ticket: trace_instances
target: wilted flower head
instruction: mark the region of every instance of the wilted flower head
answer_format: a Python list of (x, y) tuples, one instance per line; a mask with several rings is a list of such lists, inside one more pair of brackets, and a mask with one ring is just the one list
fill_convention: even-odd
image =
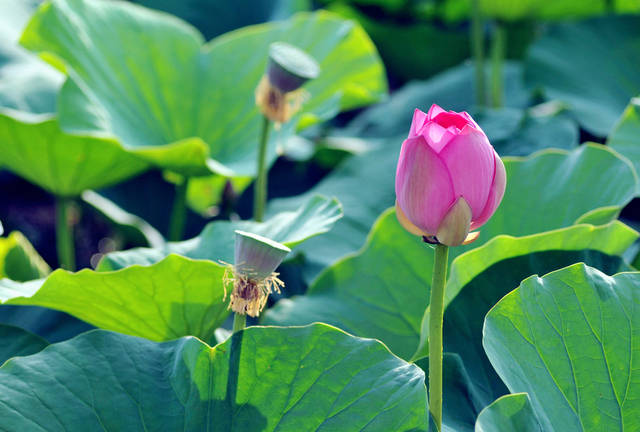
[(257, 317), (264, 307), (271, 291), (280, 292), (280, 287), (284, 286), (283, 282), (278, 279), (275, 270), (290, 251), (288, 247), (267, 238), (254, 234), (242, 231), (235, 231), (235, 262), (233, 266), (229, 264), (224, 276), (225, 296), (227, 286), (232, 285), (229, 308), (236, 313)]
[(416, 108), (408, 138), (403, 143), (398, 162), (395, 187), (396, 193), (396, 213), (401, 224), (411, 233), (424, 236), (428, 240), (451, 246), (467, 243), (477, 238), (477, 233), (468, 234), (470, 230), (478, 229), (493, 215), (501, 201), (506, 187), (506, 172), (503, 164), (482, 130), (469, 114), (446, 111), (434, 104), (426, 114)]
[(270, 45), (269, 52), (269, 60), (266, 73), (262, 78), (256, 90), (256, 104), (264, 115), (274, 122), (283, 123), (289, 120), (294, 113), (299, 109), (304, 99), (304, 93), (298, 89), (307, 81), (317, 77), (320, 71), (318, 63), (310, 56), (295, 46), (282, 42), (275, 42)]

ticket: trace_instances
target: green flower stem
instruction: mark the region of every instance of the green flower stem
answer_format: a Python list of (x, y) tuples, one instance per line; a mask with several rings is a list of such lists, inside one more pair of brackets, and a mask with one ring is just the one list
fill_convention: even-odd
[(500, 108), (503, 104), (503, 64), (506, 52), (506, 31), (503, 24), (499, 22), (496, 22), (493, 34), (491, 52), (491, 60), (492, 64), (491, 73), (491, 105), (495, 108)]
[(483, 30), (484, 24), (479, 5), (479, 0), (473, 0), (472, 7), (473, 7), (471, 21), (471, 50), (473, 54), (475, 78), (475, 86), (476, 104), (481, 107), (486, 105), (486, 85), (484, 63), (484, 34)]
[(59, 265), (64, 269), (71, 271), (75, 271), (75, 252), (73, 230), (69, 223), (69, 212), (73, 202), (73, 198), (61, 197), (56, 197), (56, 242)]
[(443, 326), (444, 298), (447, 268), (448, 254), (448, 246), (440, 244), (435, 245), (435, 255), (430, 304), (429, 328), (429, 408), (433, 419), (438, 431), (441, 431), (442, 415), (442, 406), (443, 400), (442, 396), (443, 356)]
[(233, 326), (233, 333), (235, 333), (245, 328), (246, 324), (246, 315), (242, 314), (235, 313), (234, 315)]
[(254, 220), (259, 222), (263, 221), (267, 198), (267, 178), (268, 170), (266, 158), (267, 154), (268, 140), (270, 128), (270, 121), (265, 115), (263, 118), (257, 163), (257, 175), (254, 192)]
[(169, 241), (178, 241), (182, 240), (186, 219), (187, 208), (186, 207), (186, 198), (188, 183), (188, 178), (183, 178), (181, 183), (176, 185), (175, 194), (173, 205), (170, 218), (170, 222), (168, 236)]

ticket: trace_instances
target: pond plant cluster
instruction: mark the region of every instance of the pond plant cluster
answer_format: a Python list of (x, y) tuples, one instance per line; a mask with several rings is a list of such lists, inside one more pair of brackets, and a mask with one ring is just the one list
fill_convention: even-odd
[[(520, 431), (640, 431), (640, 215), (635, 199), (640, 193), (640, 7), (637, 1), (443, 0), (253, 0), (250, 5), (231, 1), (0, 0), (0, 184), (20, 185), (3, 193), (0, 267), (0, 431)], [(55, 243), (28, 223), (36, 216), (17, 206), (22, 190), (37, 191), (46, 202), (44, 219), (55, 226)], [(87, 257), (83, 244), (102, 239)], [(101, 234), (86, 228), (86, 219), (101, 227)]]

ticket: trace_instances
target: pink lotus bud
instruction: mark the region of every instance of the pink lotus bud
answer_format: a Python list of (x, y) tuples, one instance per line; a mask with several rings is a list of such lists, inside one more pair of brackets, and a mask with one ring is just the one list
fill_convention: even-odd
[(396, 194), (396, 211), (399, 222), (410, 232), (449, 246), (455, 246), (468, 243), (476, 239), (479, 233), (468, 233), (482, 226), (494, 214), (502, 199), (506, 185), (506, 173), (503, 163), (476, 122), (466, 113), (447, 112), (434, 104), (427, 114), (416, 108), (408, 138), (403, 143), (397, 167), (395, 188)]

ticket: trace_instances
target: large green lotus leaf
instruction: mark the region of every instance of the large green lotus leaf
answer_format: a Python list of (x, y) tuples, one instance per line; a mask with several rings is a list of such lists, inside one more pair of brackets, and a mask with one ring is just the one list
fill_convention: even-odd
[(147, 163), (127, 152), (117, 141), (107, 138), (68, 134), (61, 129), (57, 119), (49, 115), (33, 115), (16, 111), (0, 109), (0, 166), (10, 170), (33, 183), (57, 195), (66, 196), (75, 196), (88, 189), (103, 187), (123, 180), (147, 168)]
[(475, 425), (475, 432), (542, 432), (542, 430), (526, 393), (517, 393), (503, 396), (484, 409), (479, 415)]
[(288, 18), (292, 13), (311, 9), (311, 0), (252, 0), (250, 7), (240, 6), (233, 2), (209, 0), (184, 0), (180, 1), (170, 0), (129, 0), (131, 1), (152, 8), (164, 11), (177, 16), (192, 24), (201, 32), (207, 40), (219, 35), (241, 27), (278, 19)]
[(640, 76), (637, 72), (640, 67), (640, 16), (620, 16), (594, 19), (582, 22), (564, 23), (552, 26), (547, 35), (536, 42), (530, 49), (525, 69), (525, 75), (530, 85), (542, 88), (547, 98), (560, 100), (568, 104), (582, 127), (597, 136), (607, 136), (632, 97), (640, 94)]
[(292, 248), (309, 238), (328, 232), (343, 215), (341, 204), (335, 199), (331, 199), (320, 196), (313, 196), (297, 210), (292, 212), (282, 212), (270, 218), (265, 222), (243, 221), (223, 221), (213, 222), (207, 225), (199, 236), (192, 239), (180, 242), (171, 242), (160, 248), (140, 248), (107, 254), (100, 262), (97, 270), (104, 271), (120, 269), (134, 264), (147, 265), (160, 261), (169, 254), (177, 254), (194, 259), (202, 259), (217, 262), (221, 261), (232, 263), (234, 258), (235, 230), (247, 231), (261, 235), (286, 245)]
[[(357, 335), (378, 338), (387, 344), (393, 352), (404, 358), (411, 358), (420, 344), (423, 315), (428, 304), (433, 260), (433, 250), (408, 233), (397, 223), (394, 212), (390, 211), (384, 214), (374, 227), (368, 242), (359, 254), (345, 259), (328, 268), (310, 287), (307, 295), (281, 300), (265, 314), (264, 323), (280, 325), (298, 325), (318, 321), (330, 323)], [(450, 302), (460, 290), (488, 267), (506, 259), (552, 250), (577, 251), (592, 249), (611, 255), (622, 253), (638, 237), (635, 232), (619, 222), (599, 227), (579, 225), (546, 233), (517, 238), (500, 236), (468, 255), (463, 255), (453, 261), (447, 290), (446, 303)], [(452, 249), (452, 257), (460, 253), (460, 249)], [(531, 274), (527, 266), (523, 271), (525, 277)], [(426, 349), (426, 341), (422, 340), (422, 350)]]
[(45, 340), (20, 328), (6, 325), (0, 324), (0, 365), (10, 358), (18, 356), (27, 356), (38, 352), (45, 348), (48, 344)]
[(581, 263), (548, 274), (543, 277), (533, 276), (523, 281), (518, 288), (506, 296), (488, 313), (485, 321), (483, 343), (488, 356), (500, 376), (511, 392), (527, 392), (544, 430), (585, 431), (619, 431), (640, 429), (640, 370), (636, 364), (640, 349), (640, 315), (637, 310), (640, 303), (640, 273), (623, 273), (610, 277), (596, 269)]
[[(52, 0), (39, 9), (28, 25), (21, 39), (23, 45), (64, 68), (73, 79), (64, 86), (59, 101), (62, 128), (67, 131), (100, 133), (118, 138), (125, 148), (156, 165), (189, 175), (219, 173), (229, 176), (254, 175), (261, 116), (254, 103), (254, 91), (266, 67), (268, 46), (272, 41), (281, 40), (295, 44), (317, 59), (322, 69), (321, 76), (304, 86), (309, 97), (300, 113), (270, 137), (269, 158), (275, 158), (276, 142), (284, 139), (296, 129), (335, 115), (340, 110), (353, 108), (376, 101), (386, 92), (384, 70), (372, 43), (359, 26), (326, 13), (300, 14), (289, 20), (246, 28), (222, 36), (205, 45), (200, 32), (176, 18), (132, 4), (99, 0)], [(69, 38), (69, 33), (83, 37)]]
[[(459, 355), (475, 388), (477, 394), (485, 406), (508, 391), (489, 362), (481, 343), (484, 319), (488, 311), (504, 296), (520, 284), (522, 280), (533, 274), (543, 274), (579, 262), (584, 262), (608, 274), (630, 269), (618, 255), (638, 236), (628, 228), (623, 235), (611, 233), (610, 246), (617, 244), (616, 250), (612, 249), (604, 252), (600, 248), (585, 244), (582, 249), (567, 250), (552, 244), (547, 245), (549, 250), (536, 252), (507, 259), (496, 263), (488, 262), (486, 268), (475, 276), (467, 284), (457, 279), (460, 275), (459, 271), (467, 271), (466, 267), (485, 266), (483, 261), (497, 250), (510, 247), (509, 242), (499, 238), (481, 248), (472, 251), (455, 261), (450, 281), (453, 287), (464, 286), (448, 305), (444, 317), (444, 330), (445, 350)], [(427, 330), (423, 325), (421, 341), (423, 346), (416, 356), (427, 355)], [(577, 230), (572, 235), (584, 235)], [(540, 235), (540, 240), (544, 241), (544, 235)], [(454, 294), (449, 291), (449, 297)]]
[(0, 278), (8, 278), (17, 281), (25, 281), (42, 278), (50, 273), (51, 269), (33, 247), (26, 237), (19, 232), (15, 231), (6, 237), (0, 238)]
[(112, 140), (70, 135), (61, 131), (56, 118), (51, 113), (56, 111), (56, 98), (64, 78), (60, 72), (17, 45), (21, 30), (40, 2), (31, 0), (19, 1), (1, 0), (0, 8), (0, 167), (7, 168), (41, 187), (59, 195), (76, 195), (86, 189), (105, 186), (119, 181), (146, 168), (146, 164), (126, 152), (121, 146)]
[(427, 431), (427, 398), (423, 372), (417, 367), (394, 356), (378, 341), (355, 338), (323, 323), (301, 328), (248, 328), (212, 348), (195, 338), (185, 338), (160, 344), (146, 340), (104, 331), (86, 333), (70, 341), (53, 345), (33, 356), (11, 360), (0, 369), (0, 414), (5, 429), (12, 430), (82, 431), (93, 430), (144, 431), (292, 431)]
[(97, 327), (158, 341), (168, 340), (192, 334), (204, 340), (211, 340), (214, 331), (228, 315), (223, 297), (225, 292), (222, 280), (225, 270), (224, 266), (210, 261), (197, 261), (171, 254), (163, 260), (149, 267), (134, 266), (118, 271), (102, 273), (84, 269), (74, 274), (60, 269), (52, 273), (47, 279), (20, 283), (6, 279), (0, 280), (0, 300), (3, 304), (41, 306), (65, 312)]
[(635, 165), (636, 172), (640, 172), (640, 98), (633, 98), (623, 113), (611, 134), (606, 141), (608, 145), (626, 157)]

